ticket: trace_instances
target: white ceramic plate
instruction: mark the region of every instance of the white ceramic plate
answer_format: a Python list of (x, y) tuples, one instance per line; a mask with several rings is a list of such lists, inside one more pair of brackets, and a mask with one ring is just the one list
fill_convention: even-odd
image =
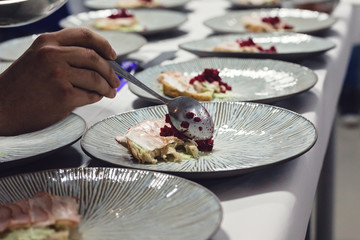
[[(126, 55), (137, 50), (143, 46), (147, 41), (144, 37), (136, 34), (118, 32), (102, 31), (94, 31), (102, 35), (106, 39), (107, 39), (119, 57)], [(24, 37), (13, 39), (0, 43), (0, 59), (14, 61), (22, 55), (30, 46), (37, 37), (39, 35), (31, 35)]]
[(0, 43), (0, 59), (10, 61), (14, 61), (22, 55), (30, 46), (33, 42), (38, 36), (37, 34), (33, 34), (33, 35), (26, 36), (9, 40)]
[(12, 63), (13, 62), (0, 62), (0, 74), (6, 70)]
[[(163, 32), (173, 30), (175, 29), (185, 22), (187, 19), (186, 14), (174, 11), (159, 9), (135, 9), (131, 10), (135, 17), (139, 18), (139, 24), (145, 25), (145, 30), (140, 31), (136, 32), (145, 35)], [(80, 13), (76, 15), (71, 15), (63, 19), (59, 23), (59, 25), (64, 28), (69, 27), (85, 27), (89, 28), (93, 30), (98, 30), (92, 26), (95, 19), (106, 17), (119, 10), (113, 9), (105, 9), (107, 10), (102, 10), (86, 12)], [(120, 31), (113, 31), (116, 32), (122, 32)]]
[(81, 145), (85, 152), (92, 157), (99, 159), (121, 166), (140, 169), (165, 172), (191, 178), (211, 178), (231, 176), (246, 173), (299, 156), (309, 150), (314, 144), (317, 138), (317, 134), (313, 124), (300, 115), (285, 109), (268, 105), (254, 103), (234, 102), (205, 102), (204, 106), (212, 117), (215, 125), (214, 142), (214, 150), (210, 153), (201, 153), (199, 159), (185, 160), (179, 163), (169, 162), (160, 162), (156, 164), (140, 164), (130, 154), (128, 149), (116, 142), (115, 137), (124, 134), (131, 127), (144, 120), (163, 117), (167, 112), (167, 107), (163, 105), (135, 110), (110, 117), (95, 124), (85, 133), (81, 140)]
[[(159, 94), (165, 96), (157, 79), (160, 73), (164, 71), (179, 71), (192, 76), (199, 74), (206, 68), (213, 68), (218, 69), (223, 80), (232, 86), (232, 94), (233, 96), (221, 99), (216, 98), (212, 101), (249, 101), (267, 103), (278, 101), (303, 92), (308, 90), (314, 86), (317, 81), (317, 77), (313, 71), (305, 67), (296, 64), (276, 60), (248, 59), (224, 58), (201, 58), (184, 62), (166, 65), (161, 65), (149, 68), (137, 74), (136, 77)], [(135, 85), (129, 82), (129, 89), (138, 96), (146, 100), (154, 102), (159, 102), (159, 100)]]
[[(257, 0), (252, 1), (253, 3), (242, 0), (229, 0), (231, 4), (235, 7), (243, 9), (263, 8), (276, 8), (281, 6), (281, 1), (278, 2), (280, 3), (273, 3), (275, 2), (267, 3), (261, 3), (261, 1), (257, 1)], [(263, 2), (265, 2), (264, 0)]]
[(259, 14), (262, 16), (278, 16), (289, 24), (295, 28), (291, 31), (302, 33), (312, 33), (329, 28), (336, 22), (335, 18), (327, 14), (314, 11), (298, 9), (276, 8), (274, 9), (246, 10), (228, 12), (227, 14), (206, 20), (204, 24), (216, 32), (227, 33), (243, 33), (247, 32), (247, 31), (242, 22), (242, 18), (249, 15), (254, 14)]
[[(116, 8), (118, 0), (85, 0), (84, 3), (85, 6), (92, 9), (103, 9)], [(161, 5), (158, 7), (167, 8), (176, 8), (184, 6), (186, 3), (190, 1), (191, 0), (155, 0)]]
[(133, 240), (147, 239), (160, 240), (166, 240), (170, 239), (177, 240), (207, 240), (216, 232), (220, 225), (222, 217), (222, 210), (219, 201), (215, 195), (205, 188), (193, 182), (178, 177), (165, 174), (145, 171), (115, 168), (76, 168), (74, 169), (59, 169), (13, 176), (0, 179), (0, 204), (30, 197), (39, 191), (44, 191), (61, 196), (71, 196), (77, 198), (79, 205), (79, 212), (82, 218), (78, 228), (83, 240), (116, 240), (120, 239)]
[(0, 164), (13, 164), (18, 160), (39, 157), (72, 144), (81, 138), (86, 129), (86, 122), (79, 116), (72, 113), (68, 117), (57, 123), (45, 129), (25, 134), (14, 136), (0, 136)]
[[(180, 48), (188, 51), (202, 57), (212, 57), (210, 56), (226, 57), (267, 58), (291, 61), (298, 61), (303, 59), (309, 57), (323, 53), (335, 47), (335, 44), (328, 40), (321, 38), (299, 33), (261, 33), (253, 34), (249, 33), (247, 34), (235, 34), (214, 36), (201, 40), (187, 42), (179, 45)], [(224, 42), (234, 42), (239, 39), (244, 40), (248, 39), (249, 37), (253, 39), (255, 43), (260, 44), (263, 48), (268, 48), (272, 46), (276, 46), (277, 52), (275, 53), (260, 53), (237, 52), (217, 51), (213, 51), (213, 48), (217, 45)]]

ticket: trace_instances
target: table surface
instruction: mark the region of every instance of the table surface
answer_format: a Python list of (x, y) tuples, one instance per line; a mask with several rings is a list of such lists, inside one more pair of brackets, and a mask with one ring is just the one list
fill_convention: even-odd
[[(337, 47), (322, 55), (299, 63), (314, 70), (318, 77), (318, 82), (311, 90), (275, 104), (274, 105), (286, 108), (299, 113), (314, 123), (318, 133), (318, 140), (312, 149), (304, 155), (286, 163), (266, 168), (246, 175), (230, 178), (211, 180), (204, 180), (200, 183), (215, 193), (220, 200), (224, 212), (223, 221), (219, 230), (213, 238), (221, 240), (234, 239), (300, 240), (305, 238), (306, 232), (329, 139), (336, 110), (337, 103), (345, 74), (352, 44), (355, 12), (354, 7), (347, 3), (341, 2), (332, 14), (339, 19), (332, 28), (320, 35), (336, 43)], [(177, 30), (169, 33), (148, 38), (149, 42), (138, 51), (129, 55), (128, 58), (141, 60), (146, 63), (163, 52), (175, 51), (175, 58), (164, 63), (172, 63), (197, 58), (192, 54), (178, 48), (178, 44), (192, 40), (202, 39), (212, 34), (211, 30), (203, 25), (203, 21), (211, 17), (224, 14), (228, 9), (230, 1), (218, 0), (207, 1), (203, 0), (194, 0), (189, 2), (184, 10), (188, 15), (188, 21)], [(0, 177), (20, 173), (48, 169), (87, 166), (91, 167), (108, 166), (105, 162), (92, 159), (85, 155), (77, 142), (71, 146), (49, 156), (15, 168), (5, 169), (0, 169)], [(75, 113), (83, 117), (89, 126), (109, 116), (119, 113), (152, 105), (140, 99), (130, 92), (126, 85), (118, 94), (115, 99), (104, 99), (97, 103), (76, 109)], [(69, 1), (69, 8), (76, 8), (80, 1)]]

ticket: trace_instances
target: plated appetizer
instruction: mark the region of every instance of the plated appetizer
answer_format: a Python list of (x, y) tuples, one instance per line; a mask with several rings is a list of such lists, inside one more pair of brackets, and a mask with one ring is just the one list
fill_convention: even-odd
[(223, 98), (231, 95), (230, 93), (232, 89), (227, 83), (223, 82), (220, 76), (218, 70), (209, 68), (205, 68), (202, 73), (194, 77), (192, 77), (181, 72), (176, 71), (166, 72), (162, 72), (157, 78), (158, 82), (160, 82), (163, 90), (164, 94), (171, 97), (186, 96), (191, 97), (199, 101), (210, 101), (216, 98)]
[(294, 27), (285, 22), (284, 20), (277, 16), (273, 16), (261, 17), (263, 16), (252, 14), (254, 15), (245, 16), (241, 19), (244, 25), (248, 32), (266, 32), (285, 31), (289, 31), (293, 30)]
[(79, 206), (74, 198), (70, 197), (52, 195), (46, 192), (39, 192), (31, 198), (24, 199), (5, 204), (0, 204), (0, 239), (5, 240), (19, 239), (38, 240), (70, 240), (73, 234), (77, 234), (74, 230), (82, 218), (78, 213)]
[(140, 24), (138, 18), (133, 14), (129, 11), (125, 9), (120, 9), (117, 13), (113, 13), (110, 15), (104, 18), (99, 18), (95, 19), (94, 24), (93, 22), (94, 27), (100, 30), (116, 30), (134, 32), (138, 31), (142, 31), (146, 28), (144, 26)]
[[(148, 163), (155, 164), (160, 160), (170, 162), (178, 162), (193, 158), (197, 159), (199, 155), (199, 151), (211, 151), (213, 147), (213, 141), (212, 137), (206, 140), (196, 140), (188, 138), (181, 132), (176, 129), (172, 124), (169, 116), (167, 113), (166, 117), (155, 119), (151, 119), (143, 121), (136, 125), (128, 129), (128, 131), (123, 135), (115, 137), (115, 140), (119, 143), (127, 147), (134, 157), (141, 163)], [(189, 120), (193, 119), (196, 121), (201, 122), (201, 118), (197, 117), (194, 113), (189, 112), (185, 115)], [(185, 129), (189, 127), (189, 121), (183, 121), (181, 125)]]
[(276, 53), (277, 51), (274, 45), (269, 48), (265, 48), (263, 47), (259, 44), (255, 43), (253, 39), (250, 36), (247, 40), (238, 39), (234, 41), (223, 42), (219, 44), (216, 45), (213, 49), (213, 51), (226, 52), (237, 52), (262, 53)]
[(160, 6), (160, 2), (159, 4), (156, 0), (118, 0), (117, 4), (116, 2), (116, 7), (119, 8), (129, 8), (150, 7), (155, 7)]

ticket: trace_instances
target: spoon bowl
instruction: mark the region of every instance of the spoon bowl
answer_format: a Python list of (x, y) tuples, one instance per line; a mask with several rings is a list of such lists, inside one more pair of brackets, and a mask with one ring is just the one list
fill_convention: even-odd
[(144, 84), (114, 61), (109, 61), (115, 72), (120, 76), (124, 78), (148, 92), (157, 98), (161, 101), (167, 106), (170, 118), (172, 124), (178, 131), (182, 132), (185, 136), (195, 140), (206, 140), (211, 138), (214, 132), (214, 124), (210, 115), (204, 106), (199, 102), (192, 98), (183, 96), (172, 99), (166, 98), (160, 95)]
[(213, 136), (214, 130), (214, 125), (211, 117), (207, 110), (197, 101), (195, 99), (188, 97), (182, 96), (173, 99), (166, 104), (169, 112), (170, 119), (174, 127), (181, 132), (186, 136), (192, 139), (199, 140), (204, 140), (209, 139)]

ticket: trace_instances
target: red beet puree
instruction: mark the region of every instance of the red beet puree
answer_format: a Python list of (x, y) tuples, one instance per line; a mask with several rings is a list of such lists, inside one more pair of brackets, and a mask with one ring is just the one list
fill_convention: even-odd
[[(185, 136), (182, 132), (179, 131), (172, 125), (169, 114), (166, 114), (165, 122), (170, 124), (170, 127), (166, 126), (160, 129), (160, 136), (165, 136), (163, 137), (170, 136), (174, 136), (180, 139), (184, 140), (189, 138)], [(195, 141), (198, 145), (198, 149), (201, 151), (212, 151), (214, 142), (212, 138), (212, 136), (210, 139), (202, 140), (195, 140)], [(182, 126), (184, 123), (187, 127), (181, 126), (188, 129), (190, 123), (186, 121), (182, 121)], [(195, 113), (189, 114), (190, 112), (186, 114), (186, 116), (190, 119), (192, 119), (187, 116), (191, 116), (190, 115), (193, 117), (196, 115), (194, 114)], [(199, 117), (200, 121), (202, 120)]]
[(206, 81), (210, 83), (214, 82), (218, 82), (220, 86), (224, 86), (226, 90), (224, 90), (221, 92), (225, 93), (227, 89), (228, 90), (230, 90), (233, 88), (226, 83), (225, 82), (224, 83), (219, 75), (219, 71), (216, 69), (205, 68), (203, 72), (204, 73), (202, 73), (195, 77), (190, 80), (190, 84), (194, 84), (195, 81), (204, 82)]
[(270, 48), (266, 49), (258, 45), (254, 42), (252, 38), (248, 38), (247, 40), (242, 40), (240, 39), (235, 41), (241, 46), (239, 47), (255, 47), (260, 51), (266, 53), (276, 53), (277, 51), (275, 47), (276, 46), (271, 46)]
[(134, 15), (130, 13), (130, 12), (125, 9), (122, 9), (116, 13), (112, 14), (109, 16), (107, 17), (111, 19), (122, 18), (129, 18), (134, 17)]
[[(276, 29), (278, 29), (278, 25), (280, 22), (281, 21), (279, 17), (277, 16), (273, 17), (263, 17), (262, 20), (264, 22), (270, 24)], [(283, 28), (287, 30), (293, 29), (293, 26), (286, 24), (285, 25)]]
[(276, 27), (276, 25), (280, 23), (280, 18), (277, 16), (273, 17), (264, 17), (263, 16), (262, 21), (271, 25), (275, 27)]

